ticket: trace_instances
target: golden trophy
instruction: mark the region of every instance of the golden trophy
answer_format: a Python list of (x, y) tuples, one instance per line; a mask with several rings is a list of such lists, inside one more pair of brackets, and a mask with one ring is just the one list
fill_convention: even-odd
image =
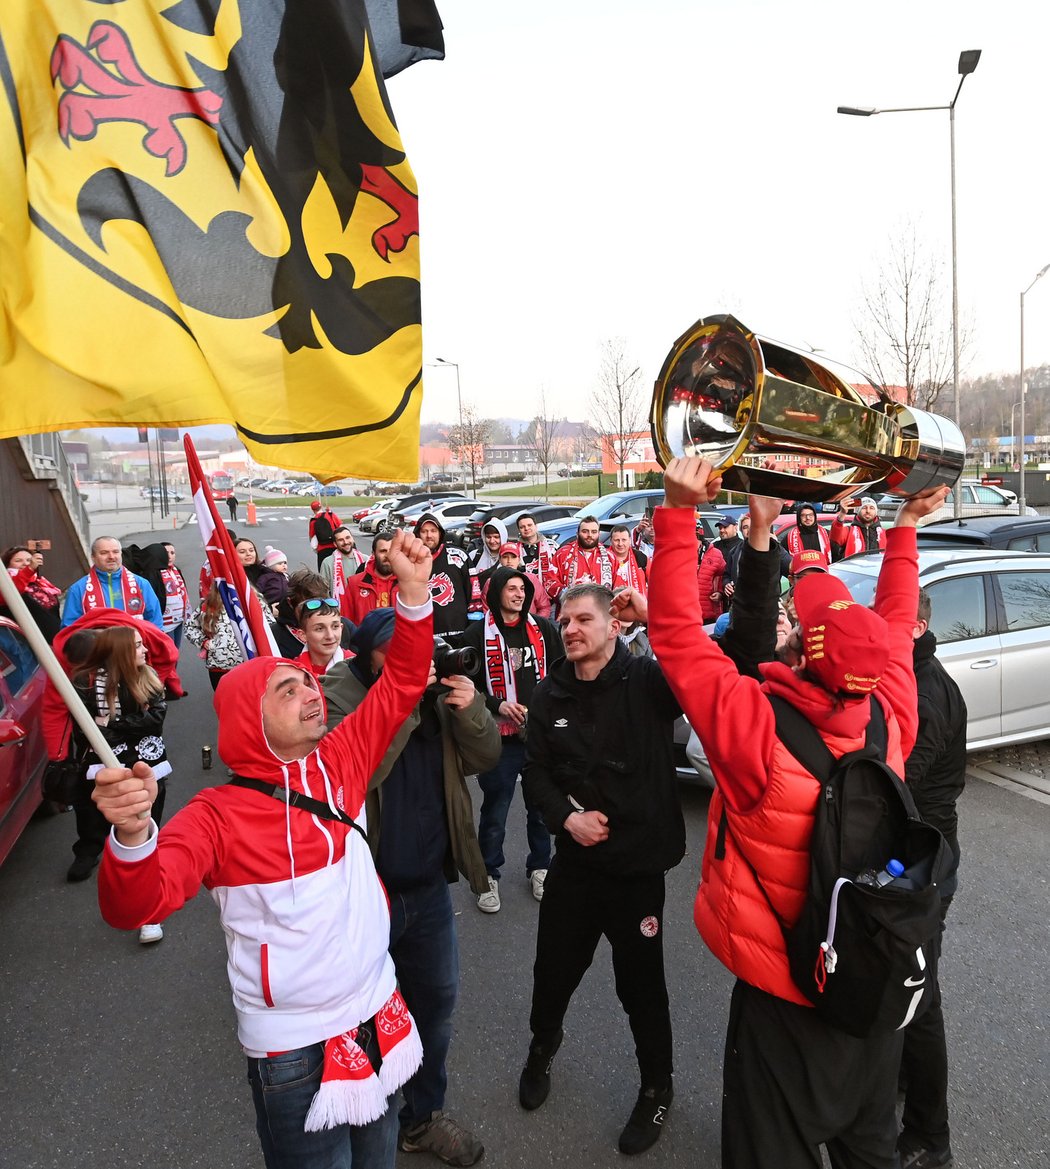
[[(654, 389), (651, 418), (654, 449), (662, 466), (675, 456), (696, 455), (713, 463), (727, 490), (808, 502), (831, 502), (880, 491), (908, 498), (935, 486), (954, 486), (964, 467), (965, 443), (959, 428), (949, 419), (896, 402), (874, 388), (875, 400), (867, 402), (846, 378), (845, 368), (818, 358), (815, 354), (755, 335), (731, 315), (712, 315), (698, 321), (676, 341), (663, 365)], [(771, 471), (759, 465), (770, 457), (786, 464), (786, 469)]]

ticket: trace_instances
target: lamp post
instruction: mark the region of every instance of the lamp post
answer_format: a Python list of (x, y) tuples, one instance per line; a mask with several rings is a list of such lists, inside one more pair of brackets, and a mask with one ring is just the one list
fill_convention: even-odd
[[(960, 53), (958, 64), (959, 82), (955, 95), (949, 105), (879, 109), (870, 107), (857, 107), (839, 106), (836, 111), (841, 114), (868, 117), (882, 113), (939, 111), (948, 109), (950, 126), (951, 225), (952, 296), (953, 385), (955, 423), (960, 426), (959, 356), (957, 272), (957, 225), (956, 202), (955, 131), (955, 106), (966, 76), (975, 71), (981, 55), (981, 50), (967, 50)], [(954, 518), (961, 517), (961, 496), (958, 483), (954, 492)]]
[[(1023, 402), (1020, 400), (1011, 405), (1011, 447), (1013, 454), (1013, 461), (1017, 461), (1017, 433), (1015, 427), (1015, 412), (1019, 407), (1023, 407)], [(1022, 410), (1022, 428), (1023, 426), (1023, 408)], [(1022, 439), (1022, 447), (1023, 445), (1023, 437)]]
[(1020, 380), (1019, 385), (1020, 409), (1021, 455), (1019, 465), (1019, 479), (1018, 506), (1019, 514), (1024, 515), (1026, 507), (1025, 480), (1025, 435), (1026, 431), (1025, 414), (1025, 398), (1026, 394), (1024, 356), (1024, 303), (1026, 294), (1050, 269), (1050, 263), (1041, 269), (1026, 289), (1020, 293)]
[[(461, 450), (464, 439), (464, 425), (461, 393), (459, 364), (440, 357), (435, 357), (435, 364), (453, 367), (456, 372), (458, 422)], [(472, 490), (476, 499), (476, 486), (474, 482), (473, 463), (473, 453), (471, 457), (472, 481)]]

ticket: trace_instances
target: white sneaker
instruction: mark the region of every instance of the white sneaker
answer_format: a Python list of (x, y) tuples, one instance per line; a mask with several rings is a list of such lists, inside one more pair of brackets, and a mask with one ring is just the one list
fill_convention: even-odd
[(547, 873), (547, 869), (536, 869), (530, 875), (529, 880), (533, 897), (538, 901), (542, 901), (543, 897), (545, 880)]
[(478, 895), (478, 909), (484, 913), (497, 913), (501, 907), (498, 881), (489, 875), (488, 879), (489, 891)]
[(139, 942), (142, 944), (150, 944), (162, 940), (164, 936), (161, 924), (144, 924), (139, 931)]

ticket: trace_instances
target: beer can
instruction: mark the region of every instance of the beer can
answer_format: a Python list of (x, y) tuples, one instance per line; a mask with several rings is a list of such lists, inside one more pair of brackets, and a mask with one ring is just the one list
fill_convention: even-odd
[(202, 768), (209, 771), (212, 767), (212, 748), (209, 746), (203, 746), (201, 752), (201, 758)]

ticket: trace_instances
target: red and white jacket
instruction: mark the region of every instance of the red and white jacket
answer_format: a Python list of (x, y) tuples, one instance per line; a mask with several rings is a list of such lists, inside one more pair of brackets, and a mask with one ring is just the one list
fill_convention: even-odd
[[(791, 978), (780, 922), (770, 909), (771, 899), (781, 920), (790, 925), (797, 920), (805, 900), (810, 866), (809, 847), (821, 783), (805, 772), (775, 734), (775, 713), (764, 692), (781, 695), (810, 720), (836, 758), (863, 745), (869, 714), (868, 701), (843, 701), (776, 661), (760, 666), (764, 683), (743, 675), (701, 629), (699, 604), (686, 586), (694, 571), (697, 546), (693, 517), (688, 509), (657, 508), (655, 522), (660, 552), (650, 577), (649, 636), (666, 678), (703, 745), (717, 785), (709, 806), (708, 833), (693, 915), (699, 931), (714, 955), (743, 981), (788, 1001), (810, 1006)], [(887, 621), (890, 656), (874, 694), (887, 714), (887, 762), (903, 776), (903, 762), (914, 745), (918, 719), (912, 636), (918, 592), (915, 528), (895, 528), (890, 532), (873, 608)], [(724, 809), (729, 831), (720, 831)]]
[[(389, 905), (363, 834), (339, 822), (323, 819), (251, 790), (226, 785), (201, 791), (144, 845), (127, 849), (110, 836), (99, 872), (99, 903), (106, 922), (125, 930), (168, 917), (194, 896), (203, 883), (218, 906), (228, 949), (228, 969), (241, 1042), (249, 1056), (294, 1049), (339, 1035), (374, 1015), (395, 991), (395, 971), (389, 952)], [(400, 605), (386, 667), (361, 704), (305, 758), (285, 763), (270, 750), (263, 732), (261, 702), (270, 673), (287, 659), (259, 657), (234, 668), (220, 683), (214, 701), (219, 718), (218, 752), (224, 764), (238, 774), (291, 788), (347, 812), (365, 829), (364, 801), (367, 784), (397, 731), (423, 694), (433, 652), (430, 601), (412, 610)]]
[[(836, 518), (832, 525), (830, 536), (831, 543), (838, 549), (840, 558), (845, 558), (868, 551), (865, 531), (865, 527), (855, 520), (845, 523)], [(877, 545), (880, 550), (885, 550), (887, 537), (886, 532), (876, 520), (874, 524)]]

